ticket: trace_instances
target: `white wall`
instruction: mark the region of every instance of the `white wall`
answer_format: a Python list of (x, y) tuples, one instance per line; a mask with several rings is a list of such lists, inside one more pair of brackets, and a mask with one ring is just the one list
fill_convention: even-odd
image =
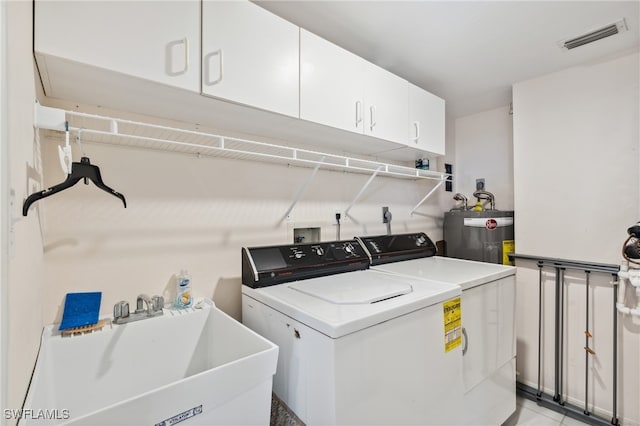
[[(514, 85), (514, 176), (516, 221), (515, 232), (518, 253), (604, 263), (620, 264), (620, 251), (628, 227), (640, 219), (639, 171), (640, 127), (640, 58), (636, 52), (627, 55), (561, 71)], [(593, 335), (591, 346), (597, 354), (589, 361), (590, 377), (589, 404), (601, 413), (611, 411), (612, 371), (612, 301), (611, 276), (592, 273), (590, 291), (590, 330)], [(518, 370), (520, 381), (535, 386), (537, 379), (537, 306), (538, 273), (535, 265), (519, 261), (517, 301)], [(572, 272), (567, 274), (567, 336), (565, 388), (569, 398), (584, 399), (585, 282), (583, 274)], [(640, 321), (620, 316), (619, 415), (626, 424), (640, 424)], [(553, 388), (552, 375), (553, 275), (545, 272), (543, 279), (545, 297), (544, 334), (547, 339), (543, 349), (543, 386), (548, 390)]]
[(16, 204), (12, 210), (13, 218), (18, 220), (13, 227), (14, 246), (9, 250), (7, 298), (7, 357), (8, 373), (6, 379), (8, 394), (7, 407), (14, 409), (21, 407), (37, 355), (42, 327), (42, 310), (44, 294), (44, 269), (41, 234), (38, 215), (21, 216), (21, 201), (38, 186), (40, 178), (40, 153), (34, 140), (33, 121), (33, 104), (36, 94), (32, 50), (32, 2), (11, 1), (2, 3), (6, 6), (7, 62), (7, 95), (8, 146), (11, 190), (15, 191)]
[[(47, 280), (44, 292), (47, 301), (43, 312), (45, 323), (58, 321), (66, 291), (103, 291), (102, 313), (111, 314), (113, 304), (121, 300), (133, 302), (139, 293), (158, 294), (174, 289), (173, 275), (183, 267), (191, 271), (194, 290), (197, 295), (213, 298), (220, 307), (236, 318), (240, 318), (241, 247), (291, 243), (293, 227), (320, 227), (323, 241), (335, 239), (334, 210), (345, 210), (370, 175), (320, 170), (293, 211), (289, 222), (278, 223), (313, 169), (218, 158), (211, 158), (84, 143), (84, 147), (92, 162), (100, 166), (104, 182), (126, 196), (128, 208), (124, 208), (119, 200), (94, 187), (78, 184), (74, 188), (36, 203), (44, 218), (44, 246)], [(426, 231), (434, 240), (441, 239), (442, 214), (437, 202), (427, 202), (419, 211), (427, 216), (408, 214), (417, 202), (435, 185), (435, 181), (423, 182), (377, 177), (349, 213), (355, 220), (343, 219), (341, 237), (347, 239), (359, 235), (383, 234), (387, 231), (382, 221), (382, 206), (388, 206), (393, 214), (392, 232)], [(55, 149), (58, 142), (43, 142), (45, 181), (47, 186), (63, 180)]]
[(476, 188), (476, 178), (485, 178), (486, 190), (494, 194), (496, 202), (496, 208), (500, 210), (513, 210), (513, 144), (512, 119), (508, 112), (510, 107), (506, 106), (459, 118), (455, 122), (455, 167), (456, 179), (455, 192), (459, 192), (468, 197), (470, 206), (474, 204), (476, 200), (472, 195)]

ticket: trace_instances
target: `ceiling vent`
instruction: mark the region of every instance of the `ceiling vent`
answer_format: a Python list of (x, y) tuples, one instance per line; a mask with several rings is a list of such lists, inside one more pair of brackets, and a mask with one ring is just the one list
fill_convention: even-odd
[(622, 19), (618, 21), (577, 37), (563, 40), (558, 43), (561, 49), (566, 50), (570, 50), (596, 41), (608, 37), (627, 31), (626, 21)]

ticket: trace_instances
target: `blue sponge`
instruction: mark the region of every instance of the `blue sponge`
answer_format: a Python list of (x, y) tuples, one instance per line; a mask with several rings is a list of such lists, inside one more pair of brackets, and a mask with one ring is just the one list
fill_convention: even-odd
[(86, 293), (67, 293), (65, 300), (64, 309), (62, 317), (62, 321), (58, 330), (66, 330), (72, 328), (96, 324), (99, 320), (99, 316), (102, 292), (88, 292)]

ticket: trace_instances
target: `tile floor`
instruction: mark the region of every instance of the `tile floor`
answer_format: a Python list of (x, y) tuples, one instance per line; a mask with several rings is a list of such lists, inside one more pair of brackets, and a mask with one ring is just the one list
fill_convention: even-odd
[(554, 411), (545, 408), (526, 398), (517, 397), (516, 412), (501, 426), (580, 426), (588, 424)]

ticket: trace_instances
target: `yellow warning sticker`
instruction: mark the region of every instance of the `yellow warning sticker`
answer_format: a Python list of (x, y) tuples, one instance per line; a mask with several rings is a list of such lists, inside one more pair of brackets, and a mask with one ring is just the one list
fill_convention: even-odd
[(515, 244), (514, 240), (503, 240), (502, 245), (502, 251), (503, 255), (502, 262), (505, 265), (511, 265), (513, 264), (510, 260), (508, 255), (515, 252)]
[(461, 298), (457, 297), (443, 303), (444, 320), (445, 352), (448, 352), (461, 345), (462, 339), (461, 312)]

